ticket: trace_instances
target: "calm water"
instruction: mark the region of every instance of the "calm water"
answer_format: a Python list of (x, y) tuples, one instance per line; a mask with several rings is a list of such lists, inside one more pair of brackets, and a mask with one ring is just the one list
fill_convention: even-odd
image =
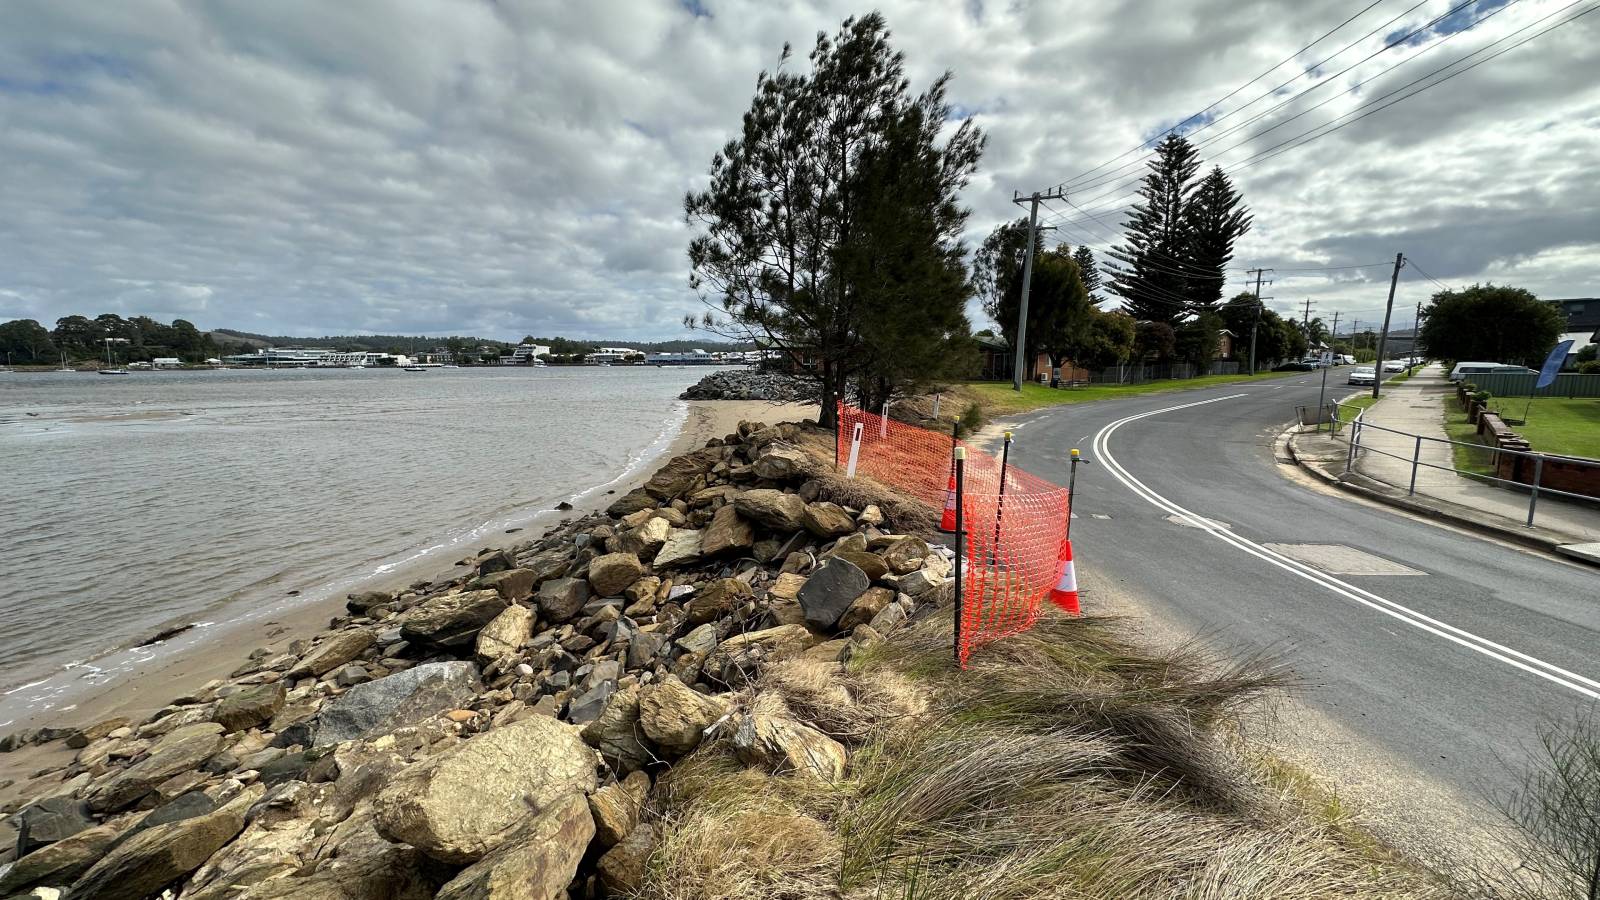
[(299, 602), (347, 589), (363, 579), (436, 561), (443, 567), (504, 528), (555, 520), (550, 507), (618, 478), (662, 452), (685, 415), (676, 395), (706, 370), (646, 368), (524, 369), (475, 369), (148, 373), (113, 378), (87, 374), (0, 374), (0, 725), (15, 716), (24, 697), (35, 704), (65, 681), (64, 663), (75, 679), (108, 679), (129, 668), (128, 652), (107, 657), (105, 651), (144, 639), (165, 622), (223, 620), (278, 602), (297, 589)]

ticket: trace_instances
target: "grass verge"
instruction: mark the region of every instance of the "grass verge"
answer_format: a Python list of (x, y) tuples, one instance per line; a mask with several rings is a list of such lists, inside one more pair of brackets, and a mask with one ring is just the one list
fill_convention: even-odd
[[(1448, 438), (1454, 442), (1451, 446), (1454, 466), (1458, 473), (1483, 476), (1494, 476), (1493, 452), (1479, 440), (1476, 425), (1468, 422), (1466, 413), (1461, 410), (1453, 395), (1448, 395), (1444, 398), (1445, 410), (1444, 429)], [(1475, 447), (1483, 447), (1482, 451)]]
[(1600, 458), (1600, 399), (1535, 398), (1530, 402), (1525, 398), (1494, 398), (1493, 405), (1497, 412), (1517, 418), (1527, 417), (1523, 425), (1511, 426), (1538, 451), (1564, 455)]
[(1191, 646), (1153, 655), (1123, 641), (1112, 619), (1046, 617), (1034, 630), (982, 648), (963, 672), (952, 667), (948, 608), (861, 649), (842, 672), (837, 664), (797, 658), (770, 666), (751, 691), (778, 693), (795, 716), (851, 748), (851, 768), (840, 783), (750, 774), (722, 743), (704, 747), (663, 778), (659, 844), (641, 896), (663, 900), (698, 898), (915, 898), (919, 900), (1005, 900), (1041, 897), (1102, 898), (1441, 898), (1453, 896), (1435, 877), (1395, 856), (1357, 826), (1347, 810), (1302, 774), (1234, 750), (1235, 715), (1261, 693), (1284, 686), (1287, 676), (1265, 659), (1226, 664)]
[(986, 414), (990, 416), (1026, 412), (1053, 406), (1139, 395), (1196, 389), (1218, 385), (1258, 381), (1309, 374), (1305, 372), (1262, 372), (1253, 377), (1246, 375), (1205, 376), (1187, 379), (1162, 380), (1122, 385), (1095, 385), (1056, 389), (1034, 383), (1025, 384), (1019, 395), (1008, 382), (967, 382), (958, 389), (979, 402)]

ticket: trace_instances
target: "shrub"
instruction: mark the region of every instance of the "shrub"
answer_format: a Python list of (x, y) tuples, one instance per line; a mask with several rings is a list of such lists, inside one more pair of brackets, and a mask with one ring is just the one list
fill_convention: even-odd
[(983, 413), (980, 406), (976, 401), (968, 404), (960, 418), (960, 433), (965, 436), (974, 433), (983, 427)]
[(1489, 392), (1480, 390), (1473, 393), (1471, 397), (1480, 404), (1486, 405), (1493, 395)]
[(1600, 374), (1600, 360), (1589, 360), (1580, 363), (1577, 368), (1578, 373), (1583, 374)]

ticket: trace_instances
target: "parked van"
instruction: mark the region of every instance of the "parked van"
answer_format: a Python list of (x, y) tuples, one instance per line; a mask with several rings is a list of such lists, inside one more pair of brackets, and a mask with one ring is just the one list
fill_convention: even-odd
[(1522, 366), (1511, 365), (1489, 362), (1461, 362), (1454, 367), (1449, 376), (1449, 381), (1453, 383), (1458, 382), (1469, 376), (1483, 374), (1538, 374), (1535, 370)]

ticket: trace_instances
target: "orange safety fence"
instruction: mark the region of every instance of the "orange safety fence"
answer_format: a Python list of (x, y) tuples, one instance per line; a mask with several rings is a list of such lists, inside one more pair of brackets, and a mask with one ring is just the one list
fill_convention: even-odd
[(860, 443), (855, 448), (855, 473), (892, 486), (941, 510), (945, 507), (954, 472), (953, 449), (965, 446), (961, 516), (965, 540), (961, 561), (965, 564), (959, 654), (963, 666), (973, 648), (1029, 629), (1038, 618), (1040, 606), (1057, 582), (1059, 557), (1067, 534), (1070, 500), (1067, 489), (1017, 468), (1014, 464), (1005, 465), (1004, 490), (1001, 484), (1002, 458), (973, 448), (951, 435), (881, 417), (841, 402), (838, 407), (836, 446), (840, 468), (848, 469), (859, 425)]

